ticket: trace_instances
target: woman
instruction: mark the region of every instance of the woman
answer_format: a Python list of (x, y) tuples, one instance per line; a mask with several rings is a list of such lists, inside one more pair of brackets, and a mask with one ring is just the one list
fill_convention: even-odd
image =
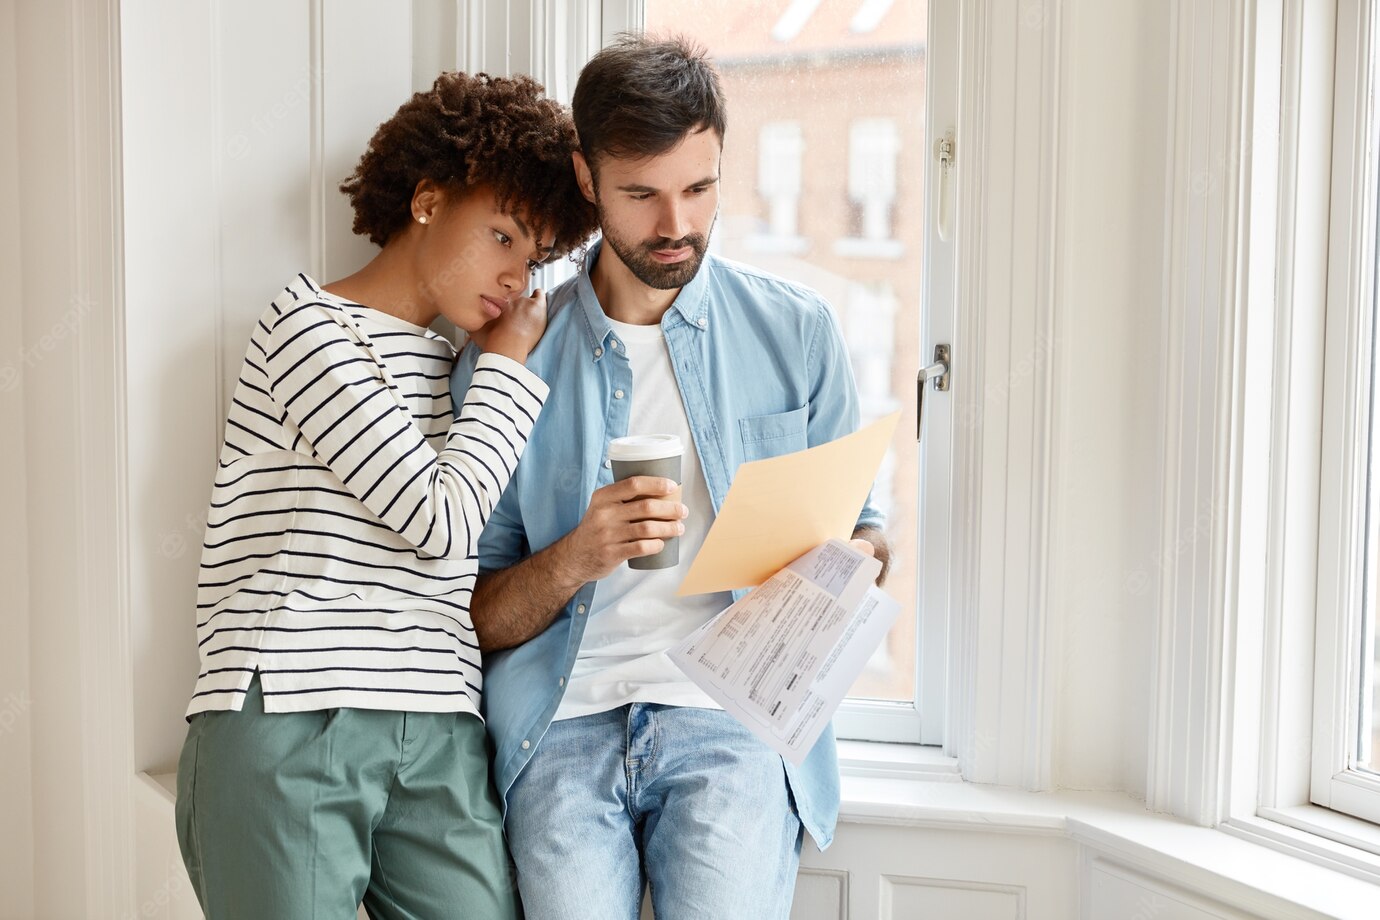
[[(207, 918), (353, 918), (361, 899), (373, 917), (514, 917), (515, 899), (479, 713), (483, 666), (467, 609), (476, 571), (475, 544), (522, 451), (548, 390), (522, 363), (546, 327), (545, 297), (525, 294), (533, 266), (577, 247), (595, 228), (595, 215), (578, 190), (570, 158), (577, 142), (569, 116), (531, 80), (446, 74), (380, 126), (352, 177), (342, 187), (355, 208), (354, 229), (382, 247), (361, 271), (324, 286), (299, 273), (273, 301), (254, 329), (231, 408), (208, 516), (198, 595), (199, 673), (178, 773), (177, 823), (183, 858)], [(484, 350), (463, 406), (452, 407), (447, 383), (455, 353), (449, 342), (424, 328), (440, 315), (467, 331)]]

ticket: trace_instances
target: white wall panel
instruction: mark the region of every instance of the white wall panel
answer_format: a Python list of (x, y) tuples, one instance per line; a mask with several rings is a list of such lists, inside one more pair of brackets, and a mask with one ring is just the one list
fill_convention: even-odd
[[(314, 57), (311, 6), (308, 0), (220, 0), (216, 3), (214, 56), (207, 62), (216, 88), (212, 152), (215, 184), (211, 190), (217, 232), (216, 273), (219, 346), (218, 435), (238, 378), (252, 327), (276, 294), (296, 272), (315, 272), (311, 218), (312, 110), (321, 89), (321, 67)], [(203, 506), (209, 494), (209, 480), (200, 498)]]
[(196, 676), (195, 581), (205, 513), (223, 419), (218, 399), (219, 281), (219, 230), (221, 221), (217, 185), (215, 48), (216, 21), (211, 4), (145, 0), (126, 4), (122, 12), (124, 216), (125, 247), (129, 550), (136, 768), (147, 769), (173, 764), (186, 728), (180, 717)]
[[(808, 841), (802, 857), (802, 874), (792, 920), (821, 920), (825, 918), (922, 918), (976, 920), (1019, 918), (1023, 920), (1065, 920), (1077, 916), (1077, 847), (1065, 838), (1037, 832), (1026, 834), (986, 833), (940, 828), (884, 826), (847, 823), (840, 825), (833, 846), (822, 854)], [(830, 896), (819, 897), (819, 879), (808, 874), (822, 870), (845, 874), (846, 907), (835, 914), (824, 907)]]
[(26, 506), (27, 466), (22, 446), (24, 423), (24, 375), (29, 362), (41, 359), (40, 339), (26, 336), (20, 304), (21, 296), (18, 149), (18, 101), (16, 89), (15, 3), (11, 0), (0, 0), (0, 438), (6, 449), (0, 451), (0, 507), (5, 526), (0, 527), (0, 581), (5, 593), (0, 615), (5, 641), (0, 642), (0, 826), (8, 830), (0, 839), (0, 890), (8, 894), (4, 910), (15, 916), (31, 916), (33, 911), (33, 827), (30, 722), (32, 707), (29, 659), (27, 513)]
[(415, 92), (430, 88), (438, 73), (457, 69), (457, 54), (460, 38), (458, 17), (460, 12), (454, 0), (412, 0), (412, 85)]
[(962, 918), (966, 920), (1021, 920), (1025, 917), (1024, 888), (968, 884), (946, 880), (887, 876), (882, 879), (880, 916), (889, 920), (914, 920), (918, 918)]
[(1163, 883), (1121, 866), (1101, 859), (1093, 859), (1090, 864), (1082, 920), (1197, 920), (1247, 920), (1250, 916)]
[(849, 875), (845, 871), (804, 868), (798, 874), (790, 918), (794, 920), (836, 920), (848, 916), (848, 893)]
[(495, 76), (507, 76), (514, 72), (510, 62), (512, 48), (510, 43), (512, 7), (526, 5), (522, 3), (510, 4), (504, 0), (456, 0), (456, 68), (472, 73), (485, 72)]
[(320, 194), (322, 222), (321, 284), (355, 272), (379, 251), (369, 241), (352, 233), (353, 214), (348, 199), (338, 191), (338, 185), (351, 174), (379, 124), (389, 118), (412, 93), (412, 6), (408, 0), (333, 0), (321, 4), (321, 52), (323, 61), (320, 79), (319, 174), (311, 177)]

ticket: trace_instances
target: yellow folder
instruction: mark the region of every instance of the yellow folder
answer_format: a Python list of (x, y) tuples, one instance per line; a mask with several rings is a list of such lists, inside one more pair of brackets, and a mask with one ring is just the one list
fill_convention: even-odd
[(901, 414), (896, 412), (842, 438), (806, 450), (740, 465), (716, 519), (677, 592), (681, 596), (756, 586), (805, 552), (830, 539), (849, 540)]

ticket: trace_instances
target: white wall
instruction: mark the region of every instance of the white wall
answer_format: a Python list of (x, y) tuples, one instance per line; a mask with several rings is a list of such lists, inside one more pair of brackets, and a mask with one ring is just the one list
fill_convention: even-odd
[[(64, 571), (64, 546), (71, 548), (71, 530), (79, 516), (71, 483), (75, 482), (73, 415), (73, 341), (70, 336), (43, 348), (38, 337), (65, 314), (66, 281), (70, 275), (68, 236), (62, 223), (73, 213), (67, 206), (70, 189), (35, 180), (34, 166), (72, 142), (62, 122), (64, 110), (48, 103), (70, 86), (71, 75), (64, 67), (45, 68), (43, 60), (67, 61), (65, 23), (30, 4), (17, 4), (18, 67), (19, 125), (10, 142), (17, 144), (20, 162), (19, 217), (23, 232), (18, 299), (27, 346), (36, 349), (24, 368), (23, 387), (26, 416), (23, 444), (28, 469), (44, 472), (25, 479), (26, 529), (28, 555), (32, 704), (30, 724), (35, 777), (32, 800), (35, 913), (40, 916), (77, 917), (83, 912), (85, 891), (67, 880), (83, 877), (87, 867), (81, 814), (80, 685), (69, 666), (73, 650), (63, 641), (78, 631), (70, 571)], [(65, 405), (66, 414), (44, 419), (41, 406)]]
[(21, 304), (18, 160), (17, 139), (18, 111), (14, 0), (0, 0), (0, 432), (4, 432), (4, 449), (0, 451), (0, 501), (4, 522), (0, 529), (0, 633), (4, 637), (0, 644), (0, 826), (8, 831), (0, 836), (0, 890), (7, 894), (0, 908), (0, 917), (17, 919), (33, 913), (33, 856), (31, 846), (33, 829), (30, 724), (31, 711), (29, 662), (27, 518), (23, 404), (24, 394), (25, 339)]

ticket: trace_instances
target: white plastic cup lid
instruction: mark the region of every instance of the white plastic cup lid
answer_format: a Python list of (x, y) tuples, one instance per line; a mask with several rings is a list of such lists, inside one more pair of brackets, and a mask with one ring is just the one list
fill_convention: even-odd
[(666, 434), (629, 436), (615, 439), (610, 442), (608, 456), (611, 461), (645, 461), (680, 456), (684, 453), (683, 443), (678, 436)]

